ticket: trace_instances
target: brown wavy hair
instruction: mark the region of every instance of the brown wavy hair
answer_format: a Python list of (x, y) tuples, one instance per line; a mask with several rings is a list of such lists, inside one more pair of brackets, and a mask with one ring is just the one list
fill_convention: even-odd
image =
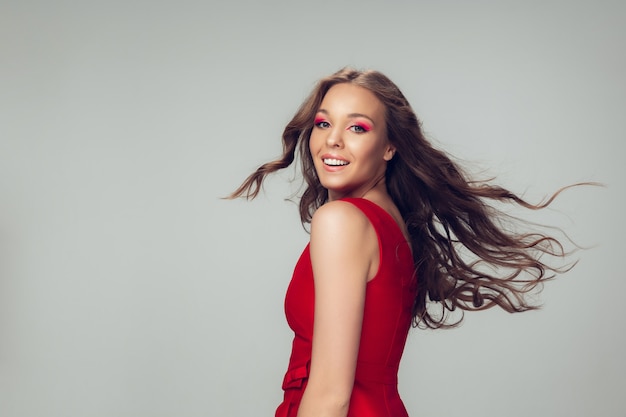
[(244, 197), (251, 200), (257, 196), (267, 175), (291, 165), (298, 156), (306, 186), (298, 204), (303, 224), (309, 223), (315, 210), (327, 201), (328, 193), (318, 179), (309, 149), (309, 141), (316, 113), (327, 91), (335, 84), (349, 83), (363, 87), (375, 94), (384, 105), (388, 140), (397, 149), (394, 158), (387, 164), (386, 179), (387, 191), (400, 211), (410, 236), (416, 275), (418, 282), (413, 310), (414, 325), (429, 328), (451, 327), (460, 323), (464, 317), (450, 321), (450, 311), (483, 310), (497, 305), (508, 312), (519, 312), (539, 308), (528, 300), (530, 293), (556, 274), (568, 270), (572, 265), (551, 266), (544, 259), (564, 258), (567, 254), (563, 244), (556, 238), (539, 231), (518, 232), (519, 226), (529, 230), (531, 224), (514, 218), (494, 207), (502, 202), (534, 210), (546, 207), (564, 189), (558, 190), (546, 203), (531, 204), (507, 189), (482, 181), (471, 180), (445, 152), (434, 148), (424, 136), (421, 125), (407, 100), (396, 85), (382, 73), (370, 70), (362, 71), (345, 68), (320, 81), (285, 128), (282, 136), (283, 152), (279, 159), (260, 165), (229, 198)]

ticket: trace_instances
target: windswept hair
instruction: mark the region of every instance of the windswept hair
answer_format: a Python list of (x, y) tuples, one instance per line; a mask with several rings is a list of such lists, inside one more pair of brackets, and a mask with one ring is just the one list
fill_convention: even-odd
[(484, 181), (472, 181), (447, 154), (433, 147), (424, 136), (421, 125), (407, 100), (395, 84), (380, 72), (344, 68), (319, 82), (285, 128), (282, 136), (283, 152), (279, 159), (262, 164), (229, 198), (244, 197), (251, 200), (257, 196), (267, 175), (292, 165), (298, 152), (306, 188), (298, 202), (302, 224), (310, 223), (314, 211), (328, 200), (328, 193), (318, 180), (309, 148), (309, 140), (314, 124), (314, 118), (326, 93), (334, 84), (349, 83), (363, 87), (375, 94), (386, 108), (385, 116), (388, 140), (397, 149), (394, 158), (387, 164), (386, 179), (387, 191), (400, 211), (410, 236), (417, 282), (413, 314), (415, 326), (435, 328), (456, 326), (463, 318), (450, 322), (450, 313), (458, 308), (462, 310), (484, 310), (497, 305), (508, 312), (520, 312), (538, 308), (527, 300), (531, 292), (545, 281), (569, 268), (551, 266), (545, 259), (564, 258), (567, 254), (561, 242), (554, 237), (537, 231), (521, 232), (507, 225), (516, 224), (530, 230), (530, 224), (514, 219), (495, 207), (503, 202), (533, 210), (547, 207), (561, 190), (544, 203), (530, 204), (511, 191)]

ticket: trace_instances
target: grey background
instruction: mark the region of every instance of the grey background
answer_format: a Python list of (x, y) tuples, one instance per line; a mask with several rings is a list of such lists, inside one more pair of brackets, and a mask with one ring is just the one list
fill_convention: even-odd
[(580, 262), (572, 272), (545, 286), (542, 311), (512, 316), (496, 311), (468, 315), (462, 328), (449, 331), (412, 331), (400, 374), (400, 389), (411, 416), (625, 416), (624, 252), (626, 68), (626, 8), (622, 1), (449, 1), (233, 2), (153, 1), (3, 1), (0, 5), (0, 416), (271, 416), (281, 397), (280, 385), (289, 355), (291, 335), (282, 315), (283, 296), (294, 264), (307, 239), (294, 204), (283, 200), (299, 187), (291, 171), (270, 178), (264, 195), (254, 202), (220, 200), (259, 164), (279, 155), (281, 130), (317, 79), (346, 65), (381, 70), (391, 77), (409, 98), (433, 141), (461, 159), (482, 176), (496, 175), (499, 182), (535, 201), (565, 184), (588, 180), (605, 182), (607, 188), (582, 188), (565, 193), (551, 208), (528, 218), (564, 227), (573, 239), (591, 248), (579, 253)]

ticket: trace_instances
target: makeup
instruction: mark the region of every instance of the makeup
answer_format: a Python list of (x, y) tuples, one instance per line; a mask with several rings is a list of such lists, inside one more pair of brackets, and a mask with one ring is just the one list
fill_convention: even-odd
[(356, 122), (353, 126), (352, 125), (349, 129), (353, 127), (357, 127), (361, 129), (363, 130), (361, 131), (367, 132), (371, 130), (371, 126), (368, 124), (364, 122), (358, 121), (360, 122)]

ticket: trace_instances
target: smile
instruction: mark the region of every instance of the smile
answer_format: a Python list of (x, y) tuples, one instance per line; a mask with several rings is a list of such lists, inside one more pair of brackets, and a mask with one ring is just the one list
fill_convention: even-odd
[(349, 162), (347, 161), (336, 159), (328, 158), (324, 158), (326, 159), (323, 159), (324, 164), (331, 166), (344, 166), (349, 164)]

